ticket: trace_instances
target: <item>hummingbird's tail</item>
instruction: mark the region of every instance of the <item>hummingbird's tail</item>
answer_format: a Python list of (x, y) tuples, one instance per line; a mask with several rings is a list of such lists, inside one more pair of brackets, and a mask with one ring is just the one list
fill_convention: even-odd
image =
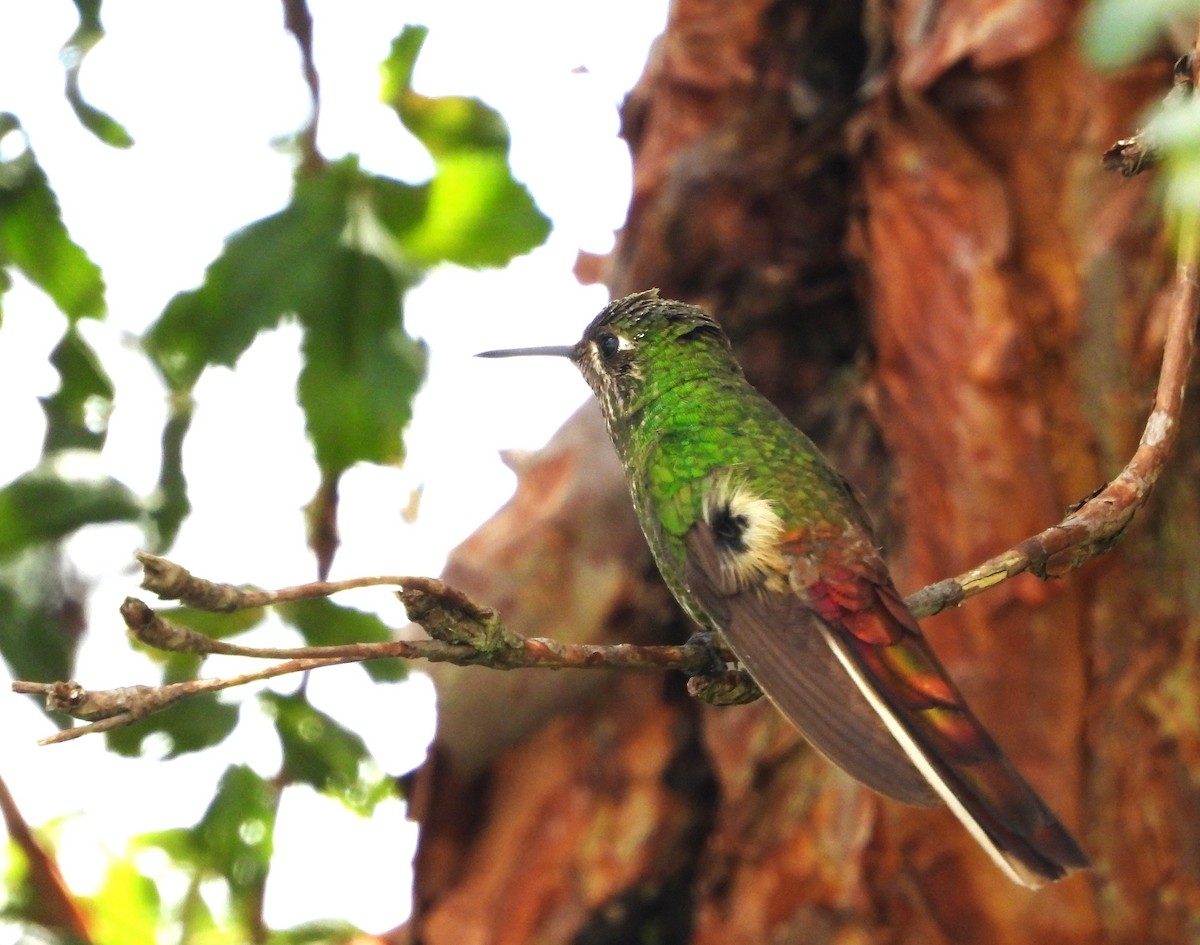
[(890, 582), (867, 590), (876, 602), (835, 625), (819, 620), (820, 630), (836, 656), (918, 770), (992, 858), (1014, 880), (1033, 889), (1091, 865), (1087, 857), (1069, 831), (1022, 776), (974, 714), (937, 659)]

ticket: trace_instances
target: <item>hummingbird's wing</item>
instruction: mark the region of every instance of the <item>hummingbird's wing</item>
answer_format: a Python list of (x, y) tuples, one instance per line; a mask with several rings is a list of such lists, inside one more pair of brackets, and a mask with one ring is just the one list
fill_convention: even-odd
[(853, 777), (881, 794), (916, 806), (937, 806), (941, 799), (888, 730), (817, 627), (818, 619), (797, 595), (789, 594), (760, 595), (728, 586), (711, 528), (701, 521), (687, 534), (687, 581), (705, 612), (714, 620), (731, 648), (764, 692), (817, 750)]
[(865, 536), (834, 561), (823, 553), (819, 568), (812, 567), (799, 538), (782, 545), (794, 586), (773, 590), (730, 578), (728, 550), (703, 518), (686, 533), (687, 581), (734, 651), (771, 700), (830, 759), (875, 790), (910, 803), (926, 804), (940, 796), (1001, 868), (1019, 883), (1034, 887), (1090, 864), (1073, 838), (1011, 764), (971, 711), (927, 644), (890, 581), (885, 566)]

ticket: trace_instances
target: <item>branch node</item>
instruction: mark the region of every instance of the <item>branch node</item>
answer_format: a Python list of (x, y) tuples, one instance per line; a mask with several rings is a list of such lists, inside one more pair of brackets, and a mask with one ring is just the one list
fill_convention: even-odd
[(407, 578), (403, 589), (397, 594), (411, 621), (421, 625), (432, 638), (444, 643), (469, 646), (479, 654), (479, 660), (493, 665), (502, 660), (502, 653), (523, 649), (527, 642), (525, 638), (508, 629), (494, 609), (477, 604), (460, 591), (439, 580), (431, 578)]
[(189, 628), (176, 624), (161, 617), (150, 607), (137, 598), (127, 597), (119, 610), (131, 635), (140, 642), (157, 649), (172, 652), (206, 653), (210, 651), (212, 639)]
[(231, 612), (246, 607), (247, 592), (232, 585), (208, 581), (194, 576), (184, 567), (159, 556), (138, 550), (134, 555), (143, 567), (143, 578), (140, 586), (166, 600), (178, 600), (184, 604), (212, 612)]

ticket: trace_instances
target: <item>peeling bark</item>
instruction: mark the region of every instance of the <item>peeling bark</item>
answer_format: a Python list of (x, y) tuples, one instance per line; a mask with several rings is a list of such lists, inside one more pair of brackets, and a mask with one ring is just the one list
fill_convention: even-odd
[[(1149, 405), (1162, 331), (1160, 295), (1170, 268), (1151, 182), (1104, 175), (1099, 158), (1170, 85), (1170, 56), (1114, 77), (1091, 74), (1074, 49), (1075, 3), (1022, 0), (854, 5), (680, 0), (623, 117), (634, 160), (634, 197), (627, 224), (603, 274), (615, 295), (651, 286), (709, 307), (728, 329), (751, 378), (819, 442), (863, 492), (888, 541), (888, 556), (902, 589), (951, 575), (1039, 530), (1117, 471), (1135, 445)], [(766, 703), (720, 711), (685, 699), (680, 679), (596, 677), (594, 692), (580, 696), (578, 677), (511, 684), (559, 691), (536, 700), (479, 669), (448, 689), (433, 762), (416, 777), (414, 806), (424, 825), (417, 873), (418, 912), (407, 934), (428, 945), (552, 942), (1106, 943), (1196, 940), (1200, 929), (1200, 544), (1200, 430), (1192, 404), (1174, 468), (1112, 553), (1058, 582), (1019, 578), (924, 625), (944, 661), (1005, 749), (1083, 841), (1097, 869), (1035, 894), (1006, 882), (945, 810), (912, 810), (869, 794), (814, 754)], [(553, 451), (527, 471), (511, 508), (455, 554), (451, 581), (501, 610), (519, 632), (559, 636), (574, 627), (593, 640), (688, 632), (651, 582), (616, 469), (598, 459), (609, 445), (579, 417), (563, 435), (580, 451), (567, 469)], [(501, 737), (480, 722), (519, 715), (522, 724)]]

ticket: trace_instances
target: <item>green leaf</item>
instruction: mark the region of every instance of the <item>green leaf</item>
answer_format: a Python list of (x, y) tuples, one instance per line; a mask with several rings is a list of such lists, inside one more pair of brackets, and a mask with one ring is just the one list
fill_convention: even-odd
[(113, 479), (90, 481), (70, 481), (42, 472), (35, 471), (23, 475), (0, 490), (0, 560), (38, 543), (59, 539), (84, 525), (104, 522), (131, 521), (138, 518), (142, 510), (140, 502), (126, 487)]
[[(56, 198), (26, 139), (23, 148), (13, 157), (0, 163), (0, 266), (14, 266), (50, 296), (60, 310), (72, 320), (84, 317), (102, 318), (105, 312), (104, 285), (100, 270), (71, 239), (63, 222)], [(0, 140), (12, 134), (25, 136), (19, 122), (13, 114), (0, 112)]]
[[(167, 740), (163, 757), (172, 758), (191, 752), (205, 749), (220, 743), (231, 733), (237, 722), (239, 712), (238, 707), (222, 703), (215, 694), (205, 694), (183, 700), (171, 708), (152, 715), (134, 724), (105, 733), (106, 743), (110, 750), (127, 757), (138, 757), (142, 755), (146, 739), (157, 733)], [(199, 661), (190, 660), (185, 657), (178, 660), (170, 659), (167, 664), (172, 673), (197, 665)]]
[(411, 87), (416, 60), (427, 36), (429, 31), (427, 27), (418, 25), (406, 25), (399, 36), (393, 39), (388, 57), (380, 65), (383, 101), (395, 104)]
[(96, 942), (115, 942), (151, 945), (157, 941), (162, 908), (161, 900), (154, 880), (140, 873), (133, 862), (127, 859), (112, 859), (100, 891), (87, 902), (90, 924)]
[(394, 794), (390, 779), (367, 773), (371, 757), (362, 738), (330, 717), (311, 706), (303, 694), (287, 696), (266, 692), (259, 696), (268, 712), (273, 716), (283, 749), (283, 773), (290, 781), (309, 785), (318, 791), (336, 798), (360, 815), (369, 815), (379, 801)]
[[(15, 678), (45, 681), (68, 679), (72, 676), (76, 652), (85, 628), (83, 602), (80, 598), (81, 590), (66, 571), (59, 547), (53, 544), (40, 544), (6, 563), (0, 570), (0, 652)], [(68, 724), (62, 715), (50, 715), (60, 726)], [(44, 707), (44, 700), (38, 699), (38, 704)]]
[(550, 222), (537, 208), (527, 188), (512, 178), (506, 154), (469, 150), (441, 158), (436, 176), (431, 183), (426, 216), (402, 238), (402, 245), (415, 260), (430, 263), (444, 260), (468, 267), (500, 267), (544, 242), (550, 231)]
[(190, 831), (191, 845), (202, 867), (224, 877), (237, 898), (241, 894), (261, 888), (269, 869), (278, 796), (275, 789), (247, 766), (231, 766), (224, 773), (215, 796), (201, 819)]
[(376, 257), (341, 247), (321, 260), (310, 260), (309, 266), (322, 269), (321, 286), (310, 293), (298, 308), (305, 333), (303, 345), (304, 364), (298, 383), (298, 394), (320, 467), (325, 474), (341, 472), (359, 461), (394, 464), (403, 458), (401, 432), (411, 416), (411, 401), (424, 375), (426, 357), (424, 345), (409, 338), (403, 331), (401, 315), (401, 288), (391, 270)]
[(430, 185), (426, 183), (415, 185), (380, 176), (372, 176), (368, 178), (370, 205), (375, 217), (388, 233), (397, 240), (403, 250), (405, 237), (419, 226), (428, 212)]
[(83, 96), (80, 86), (80, 72), (85, 55), (106, 35), (100, 20), (100, 0), (74, 0), (80, 18), (78, 26), (63, 48), (61, 56), (66, 68), (66, 95), (69, 103), (84, 127), (110, 146), (124, 148), (132, 146), (133, 140), (125, 128), (109, 115), (88, 103)]
[(113, 147), (124, 149), (132, 147), (134, 140), (127, 130), (109, 114), (93, 106), (84, 100), (77, 84), (68, 85), (67, 92), (68, 101), (83, 126), (103, 142)]
[(44, 454), (71, 448), (98, 450), (104, 446), (114, 393), (113, 384), (90, 347), (72, 326), (65, 334), (50, 356), (50, 362), (59, 373), (60, 383), (57, 393), (40, 399), (47, 421), (47, 426), (43, 449)]
[[(276, 612), (301, 633), (308, 646), (327, 646), (357, 643), (376, 643), (394, 638), (390, 628), (375, 615), (332, 603), (324, 598), (304, 601), (296, 601), (277, 605)], [(377, 681), (386, 682), (402, 680), (408, 676), (406, 661), (398, 659), (381, 659), (363, 663), (364, 668)]]
[[(145, 338), (145, 345), (177, 397), (163, 441), (163, 462), (155, 521), (161, 546), (170, 543), (188, 510), (181, 447), (193, 407), (185, 396), (207, 365), (233, 365), (260, 332), (276, 325), (284, 316), (297, 316), (304, 330), (304, 366), (298, 382), (298, 396), (325, 480), (334, 483), (341, 472), (358, 461), (393, 463), (403, 456), (401, 433), (410, 416), (412, 398), (424, 374), (425, 348), (402, 332), (401, 293), (418, 274), (402, 259), (391, 259), (393, 266), (347, 245), (371, 211), (372, 178), (362, 173), (352, 157), (297, 178), (293, 199), (287, 208), (246, 228), (229, 239), (220, 258), (209, 267), (201, 288), (175, 296)], [(401, 185), (388, 189), (394, 211)]]
[(266, 609), (261, 607), (248, 608), (226, 613), (216, 613), (187, 606), (155, 608), (159, 616), (178, 624), (191, 628), (213, 639), (223, 639), (243, 633), (261, 624), (266, 616)]
[(271, 945), (310, 945), (310, 943), (323, 943), (323, 945), (336, 945), (340, 943), (357, 941), (361, 939), (370, 940), (358, 928), (344, 921), (330, 919), (307, 922), (288, 929), (272, 930), (270, 941)]
[(328, 166), (321, 174), (298, 178), (291, 202), (283, 211), (253, 223), (229, 238), (221, 255), (208, 268), (201, 288), (175, 295), (144, 339), (145, 346), (174, 390), (189, 390), (207, 366), (218, 364), (233, 366), (259, 333), (275, 326), (284, 315), (298, 311), (312, 293), (327, 293), (323, 282), (327, 259), (338, 252), (346, 222), (348, 193), (360, 174), (351, 159)]
[(507, 126), (499, 113), (476, 98), (456, 96), (428, 97), (415, 92), (411, 86), (413, 67), (427, 32), (423, 27), (407, 27), (393, 42), (389, 56), (382, 65), (383, 99), (395, 110), (403, 125), (419, 139), (433, 157), (438, 171), (425, 189), (409, 188), (408, 194), (389, 184), (379, 184), (374, 195), (376, 216), (412, 260), (427, 265), (447, 261), (470, 267), (499, 266), (543, 243), (550, 231), (550, 222), (538, 209), (527, 189), (513, 178), (508, 161), (510, 140)]
[(175, 391), (170, 398), (170, 412), (161, 437), (161, 466), (150, 517), (156, 533), (153, 545), (154, 550), (163, 551), (174, 542), (183, 521), (190, 512), (191, 505), (187, 495), (187, 483), (183, 468), (183, 444), (192, 421), (194, 401), (187, 391)]

